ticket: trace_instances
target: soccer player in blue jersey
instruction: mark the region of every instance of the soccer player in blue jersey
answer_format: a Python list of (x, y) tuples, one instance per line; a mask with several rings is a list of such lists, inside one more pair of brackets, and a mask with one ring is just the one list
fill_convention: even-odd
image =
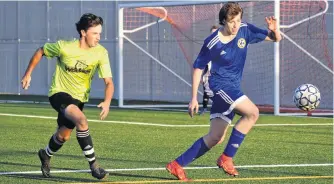
[(259, 117), (259, 110), (251, 100), (243, 94), (240, 87), (243, 68), (245, 63), (248, 45), (260, 42), (264, 40), (277, 42), (281, 40), (281, 35), (274, 17), (266, 17), (265, 20), (269, 30), (260, 29), (249, 23), (245, 23), (241, 21), (243, 12), (242, 9), (238, 3), (228, 2), (222, 7), (219, 13), (219, 22), (222, 27), (205, 39), (204, 44), (198, 56), (193, 65), (192, 101), (189, 104), (189, 113), (192, 118), (195, 109), (196, 114), (198, 110), (197, 92), (199, 85), (202, 72), (208, 62), (212, 63), (209, 85), (215, 96), (211, 98), (213, 102), (210, 114), (211, 125), (208, 134), (200, 138), (187, 150), (174, 160), (166, 165), (166, 169), (180, 180), (188, 181), (188, 179), (183, 169), (183, 167), (189, 164), (196, 159), (203, 155), (222, 140), (228, 127), (232, 121), (236, 112), (242, 117), (237, 122), (233, 129), (225, 149), (221, 156), (217, 160), (217, 166), (223, 169), (228, 175), (237, 176), (238, 172), (235, 168), (232, 159), (246, 136)]
[[(207, 110), (207, 106), (209, 102), (209, 98), (213, 96), (213, 94), (209, 87), (209, 79), (211, 67), (211, 62), (209, 62), (206, 66), (204, 70), (202, 75), (203, 93), (203, 98), (202, 103), (203, 107), (200, 112), (200, 115), (203, 115)], [(219, 27), (215, 25), (213, 25), (210, 29), (210, 33), (212, 33), (216, 31)]]

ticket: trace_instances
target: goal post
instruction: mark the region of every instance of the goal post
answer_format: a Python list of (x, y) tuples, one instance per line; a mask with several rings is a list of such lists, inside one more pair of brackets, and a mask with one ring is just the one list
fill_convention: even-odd
[[(330, 55), (328, 50), (333, 50), (333, 43), (328, 39), (328, 35), (332, 33), (326, 31), (326, 21), (333, 21), (332, 17), (330, 20), (326, 19), (326, 14), (329, 8), (329, 2), (326, 0), (318, 0), (316, 1), (282, 1), (279, 3), (280, 9), (280, 25), (281, 33), (284, 39), (280, 44), (279, 57), (280, 75), (279, 79), (280, 87), (278, 92), (280, 92), (279, 99), (279, 115), (333, 115), (333, 55)], [(300, 111), (295, 111), (291, 98), (291, 96), (298, 85), (309, 83), (319, 87), (321, 94), (321, 99), (320, 106), (314, 111), (307, 113)], [(331, 7), (334, 5), (331, 2)]]
[[(187, 1), (188, 2), (139, 2), (118, 4), (118, 44), (117, 53), (119, 106), (124, 108), (131, 107), (186, 107), (190, 99), (191, 91), (192, 63), (196, 57), (204, 40), (209, 34), (210, 27), (218, 22), (218, 13), (224, 2), (210, 1), (196, 3)], [(315, 114), (328, 115), (333, 114), (333, 67), (332, 55), (328, 51), (332, 46), (328, 39), (328, 34), (325, 28), (325, 16), (329, 5), (327, 0), (309, 1), (280, 1), (276, 0), (272, 2), (264, 1), (239, 1), (244, 10), (243, 20), (254, 24), (262, 28), (266, 28), (264, 17), (274, 15), (279, 21), (283, 39), (280, 43), (263, 43), (250, 45), (244, 71), (242, 85), (243, 91), (259, 107), (262, 112), (271, 112), (276, 115), (305, 114), (294, 107), (292, 98), (294, 89), (303, 83), (310, 83), (319, 87), (322, 97), (322, 101)], [(199, 102), (201, 101), (202, 89), (200, 86), (199, 93)]]

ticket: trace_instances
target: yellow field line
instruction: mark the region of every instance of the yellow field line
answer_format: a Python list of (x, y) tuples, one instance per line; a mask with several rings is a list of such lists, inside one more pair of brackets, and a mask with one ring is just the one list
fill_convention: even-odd
[[(301, 179), (327, 179), (334, 178), (334, 176), (289, 176), (287, 177), (268, 177), (248, 178), (228, 178), (222, 179), (224, 178), (216, 179), (196, 179), (189, 181), (192, 182), (213, 182), (232, 181), (246, 181), (265, 180), (282, 180)], [(182, 181), (176, 180), (144, 180), (140, 181), (116, 181), (112, 182), (86, 183), (85, 184), (138, 184), (157, 183), (179, 183)], [(84, 183), (71, 183), (74, 184), (82, 184)], [(187, 183), (189, 182), (184, 182)]]

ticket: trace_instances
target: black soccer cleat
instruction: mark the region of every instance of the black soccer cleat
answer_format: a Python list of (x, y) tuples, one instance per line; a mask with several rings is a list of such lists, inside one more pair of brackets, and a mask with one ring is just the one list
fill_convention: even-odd
[(39, 159), (40, 157), (41, 165), (41, 170), (44, 177), (49, 178), (50, 176), (50, 157), (47, 155), (45, 150), (44, 149), (40, 149), (38, 153)]
[(93, 167), (95, 166), (91, 167), (91, 169), (90, 167), (91, 171), (93, 177), (98, 179), (101, 180), (105, 178), (106, 178), (109, 173), (102, 168), (98, 166)]

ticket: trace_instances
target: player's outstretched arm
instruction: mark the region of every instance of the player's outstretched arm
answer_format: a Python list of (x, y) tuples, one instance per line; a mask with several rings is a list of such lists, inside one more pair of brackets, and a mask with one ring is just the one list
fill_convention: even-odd
[(278, 29), (277, 21), (275, 17), (271, 16), (272, 17), (265, 17), (265, 20), (267, 24), (268, 28), (271, 31), (268, 34), (268, 35), (265, 40), (270, 41), (278, 42), (282, 39), (279, 28)]
[(191, 117), (193, 117), (194, 113), (194, 109), (197, 115), (199, 107), (197, 99), (197, 93), (203, 70), (202, 70), (198, 68), (194, 68), (193, 73), (192, 90), (192, 98), (190, 104), (189, 102), (188, 112)]
[(106, 118), (109, 112), (110, 105), (114, 92), (114, 85), (111, 77), (106, 77), (108, 78), (104, 78), (105, 84), (105, 97), (104, 101), (99, 104), (98, 107), (101, 108), (102, 108), (100, 115), (100, 119), (102, 120)]
[(43, 48), (38, 48), (32, 57), (26, 70), (24, 76), (23, 76), (21, 81), (22, 85), (22, 88), (26, 90), (29, 88), (31, 79), (31, 74), (34, 69), (37, 65), (41, 59), (44, 53)]

